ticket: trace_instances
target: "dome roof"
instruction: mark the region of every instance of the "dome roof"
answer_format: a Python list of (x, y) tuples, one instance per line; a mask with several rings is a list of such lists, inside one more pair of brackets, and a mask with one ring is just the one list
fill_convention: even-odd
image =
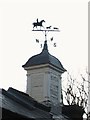
[(46, 64), (50, 64), (56, 67), (64, 72), (67, 70), (65, 69), (64, 69), (63, 65), (61, 63), (57, 58), (53, 56), (48, 52), (47, 41), (45, 41), (43, 49), (41, 53), (31, 57), (22, 67), (26, 68), (27, 67), (38, 65)]

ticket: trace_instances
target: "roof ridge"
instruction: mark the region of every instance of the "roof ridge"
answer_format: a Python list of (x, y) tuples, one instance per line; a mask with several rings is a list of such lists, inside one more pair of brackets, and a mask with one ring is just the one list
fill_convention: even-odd
[[(10, 87), (7, 92), (8, 97), (10, 97), (11, 99), (14, 99), (14, 101), (15, 101), (19, 103), (25, 107), (28, 108), (28, 109), (33, 110), (34, 109), (34, 106), (32, 106), (32, 104), (30, 104), (31, 102), (27, 102), (25, 99), (21, 99), (25, 97), (25, 94), (24, 97), (22, 97), (20, 95), (22, 92), (19, 91)], [(15, 92), (17, 92), (16, 94)], [(20, 94), (18, 94), (20, 92)], [(18, 95), (19, 95), (19, 96)], [(19, 97), (20, 96), (20, 97)], [(29, 97), (29, 96), (28, 96)], [(21, 97), (21, 98), (20, 97)]]
[[(18, 99), (16, 100), (20, 100), (18, 102), (20, 101), (26, 105), (26, 106), (29, 105), (27, 106), (31, 105), (29, 106), (34, 108), (33, 109), (37, 107), (39, 108), (37, 109), (41, 109), (45, 111), (49, 111), (49, 110), (48, 106), (47, 109), (46, 106), (38, 102), (33, 98), (29, 96), (29, 95), (25, 93), (15, 89), (11, 87), (9, 87), (8, 92), (9, 94)], [(18, 96), (19, 95), (21, 97), (21, 100)], [(46, 110), (44, 109), (45, 107), (46, 109)], [(16, 96), (14, 95), (18, 95), (17, 96)], [(22, 96), (23, 94), (24, 96)], [(19, 94), (17, 94), (17, 93), (18, 93)], [(27, 96), (25, 96), (25, 95), (26, 95)], [(22, 100), (22, 98), (23, 98), (23, 99)], [(30, 105), (30, 103), (31, 103), (31, 104)]]

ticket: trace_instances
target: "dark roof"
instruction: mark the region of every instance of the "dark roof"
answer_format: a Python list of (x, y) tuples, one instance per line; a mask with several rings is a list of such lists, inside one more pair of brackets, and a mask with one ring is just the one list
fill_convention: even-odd
[(70, 120), (83, 120), (83, 117), (84, 111), (83, 107), (75, 104), (73, 105), (64, 105), (62, 108), (62, 113), (70, 118), (72, 119)]
[[(12, 88), (9, 88), (7, 91), (3, 89), (1, 90), (0, 91), (0, 108), (2, 108), (2, 116), (4, 120), (6, 119), (7, 120), (11, 118), (19, 120), (23, 119), (26, 120), (29, 118), (31, 120), (42, 120), (40, 119), (47, 120), (52, 120), (51, 108), (44, 105), (40, 103), (39, 103), (27, 94)], [(65, 115), (61, 114), (59, 115), (61, 119), (62, 117), (63, 119), (64, 120), (68, 120), (68, 119)], [(19, 119), (20, 118), (22, 119)]]
[[(3, 88), (2, 91), (0, 93), (0, 107), (1, 107), (5, 110), (11, 111), (13, 113), (17, 114), (21, 116), (24, 116), (28, 118), (34, 118), (32, 119), (39, 118), (46, 118), (50, 119), (49, 118), (51, 119), (51, 116), (48, 111), (50, 110), (50, 109), (43, 105), (39, 103), (32, 98), (28, 95), (24, 93), (19, 91), (12, 88), (9, 88), (6, 92)], [(2, 97), (2, 101), (1, 99)]]
[(43, 49), (41, 53), (31, 57), (22, 67), (25, 67), (23, 68), (37, 65), (48, 64), (50, 64), (56, 67), (62, 71), (63, 72), (65, 72), (67, 70), (65, 69), (64, 68), (60, 61), (55, 57), (51, 55), (48, 51), (47, 41), (45, 41)]

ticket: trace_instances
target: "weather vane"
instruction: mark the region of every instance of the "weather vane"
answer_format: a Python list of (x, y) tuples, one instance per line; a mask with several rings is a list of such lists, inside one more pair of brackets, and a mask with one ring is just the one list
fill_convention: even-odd
[[(45, 22), (45, 20), (41, 20), (40, 23), (37, 18), (36, 22), (33, 23), (33, 30), (31, 31), (40, 31), (44, 32), (45, 40), (46, 42), (47, 40), (47, 33), (50, 32), (60, 32), (59, 28), (55, 27), (52, 27), (51, 25), (47, 27), (45, 27), (41, 24), (44, 22)], [(53, 37), (51, 37), (50, 41), (51, 39), (51, 43), (53, 41)], [(39, 43), (39, 39), (36, 39), (36, 42)], [(56, 47), (56, 43), (52, 44), (55, 46), (53, 47)], [(42, 45), (41, 43), (41, 47), (42, 49)]]

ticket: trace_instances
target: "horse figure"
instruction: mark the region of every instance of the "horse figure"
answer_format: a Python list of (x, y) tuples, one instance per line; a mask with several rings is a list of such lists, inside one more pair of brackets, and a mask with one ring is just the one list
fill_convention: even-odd
[(33, 30), (35, 26), (37, 29), (37, 26), (40, 26), (40, 28), (43, 27), (42, 23), (46, 21), (42, 20), (39, 22), (38, 23), (38, 18), (36, 23), (35, 21), (33, 24)]

